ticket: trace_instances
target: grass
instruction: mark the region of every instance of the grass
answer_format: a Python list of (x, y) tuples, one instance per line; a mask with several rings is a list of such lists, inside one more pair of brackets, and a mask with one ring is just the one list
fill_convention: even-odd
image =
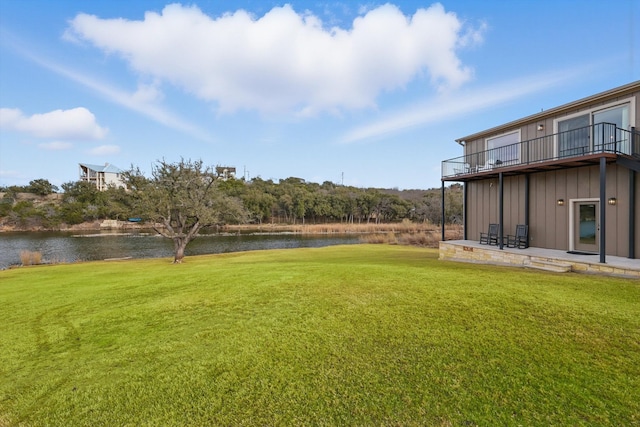
[[(418, 223), (405, 220), (398, 223), (340, 223), (318, 224), (262, 224), (228, 225), (223, 228), (226, 232), (258, 231), (263, 232), (291, 232), (305, 234), (349, 234), (356, 233), (361, 235), (359, 239), (362, 243), (379, 244), (395, 244), (437, 248), (440, 240), (442, 229), (438, 226), (427, 223)], [(463, 239), (463, 226), (455, 224), (450, 224), (445, 227), (445, 234), (446, 240)]]
[[(408, 232), (398, 233), (392, 232), (363, 234), (359, 239), (361, 243), (378, 244), (393, 244), (408, 245), (433, 248), (438, 247), (441, 236), (441, 232), (419, 231), (414, 232)], [(450, 234), (454, 234), (454, 232), (449, 233), (447, 230), (447, 240), (462, 238), (456, 235), (449, 237)]]
[[(396, 223), (349, 223), (303, 224), (278, 224), (266, 223), (262, 224), (226, 225), (221, 229), (228, 232), (249, 231), (272, 232), (292, 232), (305, 234), (339, 234), (358, 233), (362, 234), (381, 233), (407, 234), (424, 233), (434, 234), (440, 237), (441, 229), (439, 226), (428, 223), (419, 223), (406, 220)], [(446, 227), (447, 239), (462, 238), (463, 230), (461, 225), (448, 224)]]
[(80, 425), (102, 426), (125, 425), (403, 425), (467, 426), (506, 425), (640, 425), (640, 284), (630, 279), (552, 273), (438, 261), (436, 250), (403, 246), (351, 245), (313, 249), (262, 251), (186, 258), (184, 265), (173, 265), (166, 259), (85, 263), (0, 270), (0, 426)]

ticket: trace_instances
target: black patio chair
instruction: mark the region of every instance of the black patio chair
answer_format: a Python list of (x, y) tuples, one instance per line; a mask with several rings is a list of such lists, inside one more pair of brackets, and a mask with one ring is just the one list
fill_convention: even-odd
[(516, 227), (516, 235), (507, 235), (507, 247), (512, 248), (516, 248), (523, 249), (528, 248), (528, 225), (518, 224)]
[(480, 233), (480, 244), (494, 245), (498, 245), (498, 238), (499, 228), (498, 224), (489, 224), (488, 231), (487, 233)]

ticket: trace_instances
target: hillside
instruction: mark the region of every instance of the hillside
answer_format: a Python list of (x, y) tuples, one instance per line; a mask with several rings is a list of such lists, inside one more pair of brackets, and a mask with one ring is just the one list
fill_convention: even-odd
[[(342, 186), (328, 182), (321, 184), (306, 182), (299, 178), (287, 178), (276, 183), (257, 179), (247, 182), (240, 180), (231, 180), (218, 183), (219, 191), (238, 200), (246, 211), (244, 222), (260, 225), (264, 223), (305, 224), (350, 223), (391, 223), (405, 221), (438, 225), (442, 221), (441, 189), (416, 190), (379, 189)], [(84, 182), (63, 184), (63, 192), (40, 195), (13, 188), (0, 192), (0, 230), (56, 230), (74, 228), (91, 228), (105, 220), (125, 221), (129, 218), (138, 216), (135, 196), (121, 188), (111, 188), (101, 192)], [(462, 216), (462, 187), (457, 184), (446, 188), (446, 221), (452, 223), (460, 223)]]

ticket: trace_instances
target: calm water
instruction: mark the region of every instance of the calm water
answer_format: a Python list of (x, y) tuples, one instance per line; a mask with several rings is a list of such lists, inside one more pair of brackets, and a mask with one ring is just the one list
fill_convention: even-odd
[[(171, 240), (146, 232), (128, 234), (108, 232), (82, 234), (66, 232), (21, 232), (19, 233), (0, 233), (0, 269), (4, 269), (12, 265), (20, 264), (20, 252), (25, 250), (42, 252), (43, 262), (69, 262), (129, 257), (142, 258), (173, 257), (173, 245)], [(200, 236), (187, 246), (186, 256), (193, 255), (246, 251), (253, 250), (310, 247), (319, 247), (342, 244), (354, 244), (359, 242), (357, 235), (306, 235), (283, 233), (271, 234), (209, 235)]]

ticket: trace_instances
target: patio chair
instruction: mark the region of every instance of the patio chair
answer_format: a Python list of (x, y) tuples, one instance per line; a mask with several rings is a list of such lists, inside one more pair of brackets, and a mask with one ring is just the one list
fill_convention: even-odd
[(516, 248), (523, 249), (528, 248), (528, 225), (518, 224), (516, 227), (516, 235), (507, 235), (507, 247), (512, 248)]
[(480, 239), (479, 243), (481, 244), (494, 245), (498, 245), (498, 238), (499, 228), (498, 224), (489, 224), (488, 231), (487, 233), (480, 233)]
[(462, 168), (454, 168), (454, 173), (457, 175), (470, 173), (470, 165), (467, 163), (465, 163)]
[(488, 171), (493, 169), (494, 167), (494, 161), (492, 160), (487, 160), (485, 164), (486, 165), (478, 165), (477, 168), (477, 172)]

